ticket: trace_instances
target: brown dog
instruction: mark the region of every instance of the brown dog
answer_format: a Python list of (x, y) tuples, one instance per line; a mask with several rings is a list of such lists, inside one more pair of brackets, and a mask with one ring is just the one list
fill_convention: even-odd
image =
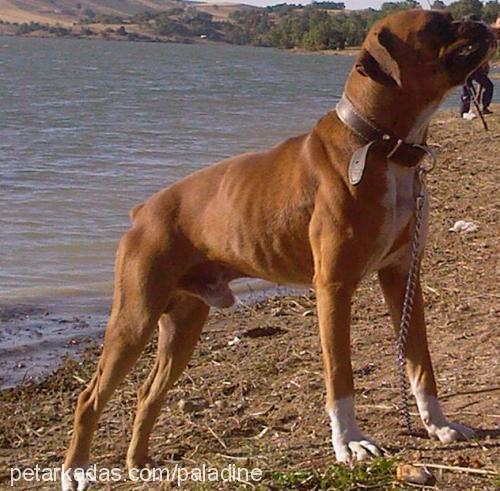
[[(158, 356), (155, 365), (138, 394), (138, 405), (127, 460), (128, 467), (142, 467), (148, 463), (148, 440), (166, 393), (187, 365), (211, 307), (228, 307), (235, 301), (227, 282), (239, 277), (263, 278), (276, 283), (312, 285), (316, 288), (327, 395), (326, 407), (331, 420), (333, 448), (338, 461), (358, 460), (381, 453), (375, 443), (362, 434), (355, 421), (350, 345), (351, 298), (362, 277), (377, 271), (394, 324), (398, 328), (409, 261), (409, 245), (413, 220), (416, 166), (425, 154), (424, 145), (429, 119), (447, 93), (493, 53), (496, 41), (492, 32), (483, 22), (452, 22), (450, 17), (440, 12), (418, 10), (396, 13), (373, 26), (346, 83), (343, 103), (321, 119), (309, 134), (290, 139), (267, 152), (242, 154), (195, 173), (155, 195), (132, 211), (133, 226), (123, 237), (118, 248), (113, 306), (96, 374), (78, 399), (71, 445), (64, 463), (67, 470), (88, 465), (91, 440), (104, 406), (159, 326)], [(431, 436), (447, 442), (475, 435), (469, 428), (449, 422), (441, 411), (427, 345), (421, 289), (418, 284), (407, 348), (408, 372), (423, 423)], [(68, 470), (63, 487), (69, 489), (83, 478)]]

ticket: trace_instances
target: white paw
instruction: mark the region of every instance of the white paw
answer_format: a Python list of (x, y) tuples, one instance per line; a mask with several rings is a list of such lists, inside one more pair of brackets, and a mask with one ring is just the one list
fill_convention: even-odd
[(360, 461), (375, 457), (379, 457), (382, 456), (382, 451), (373, 441), (365, 436), (359, 431), (354, 430), (345, 435), (331, 437), (337, 461), (343, 463), (352, 463), (356, 461)]
[(459, 440), (467, 440), (475, 438), (477, 436), (474, 430), (466, 426), (456, 423), (452, 423), (448, 421), (443, 413), (438, 400), (435, 396), (427, 394), (417, 388), (414, 392), (422, 421), (430, 437), (438, 440), (443, 443), (450, 443)]
[(61, 483), (62, 491), (83, 491), (89, 488), (90, 482), (87, 471), (89, 465), (71, 469), (63, 469), (61, 477)]
[(382, 452), (379, 448), (373, 441), (362, 434), (355, 420), (354, 403), (353, 396), (347, 397), (335, 400), (333, 405), (328, 411), (330, 418), (332, 433), (332, 442), (337, 461), (344, 463), (350, 463), (365, 460), (372, 457), (378, 457), (382, 456)]
[(438, 440), (443, 443), (449, 443), (460, 440), (469, 440), (475, 438), (477, 435), (475, 431), (471, 428), (461, 424), (446, 421), (440, 425), (430, 425), (426, 428), (430, 437)]

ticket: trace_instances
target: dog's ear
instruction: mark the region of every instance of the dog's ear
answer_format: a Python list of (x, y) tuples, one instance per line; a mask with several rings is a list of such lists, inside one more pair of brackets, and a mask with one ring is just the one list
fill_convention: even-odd
[(394, 35), (386, 28), (382, 28), (372, 41), (362, 49), (355, 66), (356, 70), (362, 75), (367, 76), (384, 85), (393, 85), (402, 86), (399, 67), (392, 54), (394, 51)]

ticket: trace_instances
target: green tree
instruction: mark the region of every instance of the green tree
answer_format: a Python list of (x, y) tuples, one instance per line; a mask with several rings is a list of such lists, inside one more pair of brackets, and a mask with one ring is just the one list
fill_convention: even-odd
[(327, 12), (320, 10), (316, 10), (310, 13), (308, 30), (302, 37), (303, 48), (314, 50), (331, 49), (336, 49), (344, 47), (345, 43), (345, 39), (343, 33), (335, 28), (335, 26), (331, 16)]
[(178, 35), (182, 36), (186, 36), (190, 34), (189, 29), (182, 23), (167, 17), (163, 17), (156, 19), (155, 26), (155, 30), (157, 34), (165, 36)]
[(368, 16), (362, 14), (357, 12), (353, 12), (347, 15), (343, 13), (334, 17), (336, 28), (342, 32), (347, 46), (358, 46), (362, 44), (368, 30)]
[(500, 16), (500, 6), (498, 0), (494, 0), (488, 2), (484, 4), (482, 12), (483, 16), (483, 19), (487, 22), (491, 24), (495, 23), (496, 19)]
[(311, 4), (312, 9), (313, 8), (317, 8), (329, 10), (344, 10), (345, 8), (345, 3), (341, 2), (323, 1), (315, 1), (313, 0)]
[(386, 2), (382, 4), (381, 9), (382, 13), (390, 13), (401, 10), (416, 9), (422, 8), (421, 7), (420, 3), (415, 0), (404, 0), (406, 1), (394, 2)]
[(88, 8), (87, 7), (84, 11), (84, 15), (90, 19), (95, 19), (96, 15), (96, 14), (92, 9)]
[(445, 10), (446, 8), (446, 4), (441, 0), (436, 0), (432, 3), (431, 8), (434, 10)]
[(459, 20), (468, 15), (473, 15), (482, 16), (483, 3), (479, 0), (459, 0), (452, 3), (448, 6), (448, 11), (450, 12), (454, 19)]

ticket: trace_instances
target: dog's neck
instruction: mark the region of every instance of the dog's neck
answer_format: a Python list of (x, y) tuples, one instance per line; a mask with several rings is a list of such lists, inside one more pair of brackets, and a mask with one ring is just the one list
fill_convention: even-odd
[(425, 143), (428, 125), (433, 114), (439, 105), (440, 100), (421, 100), (429, 98), (429, 94), (417, 94), (413, 97), (403, 90), (395, 87), (387, 87), (375, 82), (370, 79), (359, 74), (354, 69), (348, 79), (345, 89), (345, 95), (365, 118), (375, 123), (378, 127), (386, 129), (394, 135), (408, 143)]

